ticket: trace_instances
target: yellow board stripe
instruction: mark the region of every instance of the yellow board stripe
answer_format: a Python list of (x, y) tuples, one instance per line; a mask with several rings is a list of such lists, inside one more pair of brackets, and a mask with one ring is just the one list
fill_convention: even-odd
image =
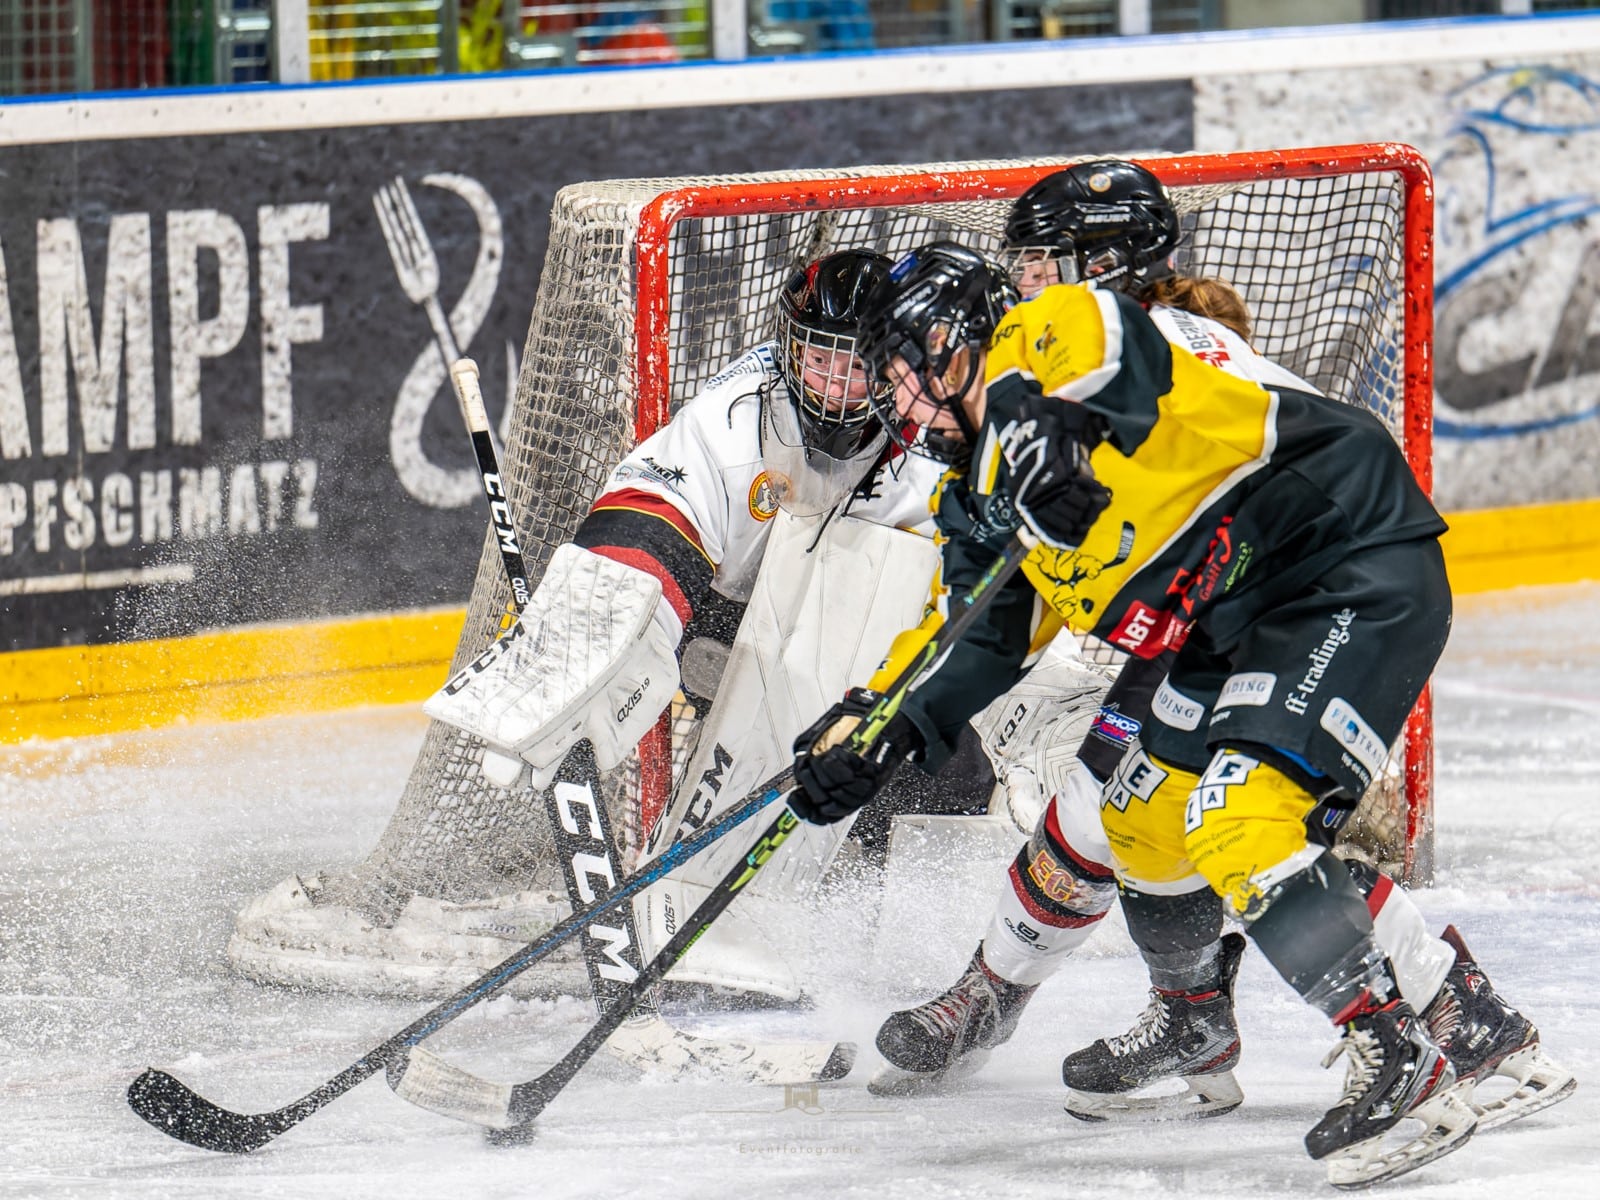
[(0, 744), (40, 737), (82, 736), (189, 721), (231, 720), (370, 704), (415, 702), (443, 684), (466, 616), (463, 609), (441, 609), (298, 624), (253, 626), (171, 639), (14, 652), (0, 657)]
[(1445, 515), (1451, 529), (1441, 538), (1453, 591), (1462, 595), (1526, 586), (1568, 583), (1583, 580), (1600, 580), (1600, 499), (1553, 504), (1458, 512)]
[[(0, 743), (109, 733), (190, 721), (233, 720), (374, 704), (413, 703), (425, 698), (443, 683), (466, 617), (463, 609), (453, 608), (296, 624), (254, 626), (155, 641), (13, 652), (0, 657)], [(1453, 588), (1458, 595), (1600, 578), (1600, 500), (1453, 513), (1443, 542)]]

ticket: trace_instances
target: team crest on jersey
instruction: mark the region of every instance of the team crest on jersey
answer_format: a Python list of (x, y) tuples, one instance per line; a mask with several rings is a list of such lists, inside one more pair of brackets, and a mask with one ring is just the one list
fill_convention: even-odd
[(779, 505), (777, 491), (767, 473), (763, 470), (751, 484), (748, 499), (748, 506), (750, 514), (757, 522), (768, 522), (776, 515)]

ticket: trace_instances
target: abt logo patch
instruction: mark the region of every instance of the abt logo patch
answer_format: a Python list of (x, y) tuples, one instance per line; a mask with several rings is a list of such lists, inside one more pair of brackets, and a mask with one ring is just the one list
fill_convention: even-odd
[(1103, 791), (1102, 806), (1109, 805), (1124, 813), (1134, 798), (1147, 803), (1156, 790), (1170, 775), (1157, 766), (1141, 748), (1123, 757), (1111, 784)]
[(1205, 813), (1226, 807), (1229, 789), (1243, 785), (1248, 781), (1252, 772), (1260, 766), (1260, 761), (1235, 751), (1214, 758), (1187, 800), (1185, 811), (1185, 831), (1190, 834), (1200, 829)]
[(1139, 657), (1154, 658), (1165, 650), (1180, 648), (1188, 636), (1189, 625), (1174, 612), (1153, 609), (1136, 599), (1129, 606), (1123, 618), (1107, 638), (1111, 643)]

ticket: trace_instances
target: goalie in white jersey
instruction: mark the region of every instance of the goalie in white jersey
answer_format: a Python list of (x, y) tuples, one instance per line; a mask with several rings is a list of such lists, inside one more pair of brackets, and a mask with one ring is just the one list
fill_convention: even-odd
[[(1173, 655), (1128, 660), (1079, 752), (1081, 768), (1054, 800), (1028, 857), (1019, 857), (1002, 892), (998, 912), (965, 975), (940, 997), (888, 1019), (877, 1043), (896, 1070), (877, 1080), (879, 1090), (910, 1090), (966, 1073), (982, 1062), (982, 1052), (1008, 1038), (1034, 990), (1083, 938), (1080, 916), (1069, 900), (1110, 883), (1109, 850), (1099, 823), (1100, 791), (1151, 716), (1151, 702)], [(1315, 388), (1251, 348), (1248, 306), (1227, 283), (1174, 274), (1168, 257), (1180, 240), (1179, 217), (1156, 177), (1129, 162), (1105, 160), (1080, 164), (1042, 179), (1016, 202), (1005, 230), (1012, 273), (1025, 300), (1051, 284), (1086, 280), (1136, 297), (1165, 337), (1212, 365), (1254, 381), (1312, 392)], [(1087, 1120), (1153, 1115), (1219, 1116), (1243, 1100), (1231, 1072), (1241, 1053), (1231, 994), (1245, 940), (1238, 933), (1222, 937), (1222, 900), (1203, 884), (1196, 890), (1166, 896), (1120, 889), (1121, 909), (1153, 978), (1149, 1006), (1128, 1033), (1098, 1041), (1063, 1062), (1069, 1113)], [(1366, 896), (1378, 943), (1389, 956), (1402, 992), (1425, 1019), (1462, 1079), (1483, 1085), (1498, 1075), (1510, 1079), (1511, 1089), (1473, 1095), (1483, 1129), (1517, 1119), (1563, 1099), (1576, 1086), (1571, 1074), (1544, 1056), (1534, 1025), (1497, 994), (1452, 925), (1435, 940), (1410, 897), (1364, 861), (1349, 861), (1351, 873)], [(1347, 806), (1324, 805), (1308, 818), (1314, 840), (1329, 844), (1351, 813)], [(1172, 1078), (1185, 1081), (1183, 1093), (1145, 1090)]]
[[(868, 379), (853, 351), (858, 303), (888, 273), (889, 259), (868, 250), (848, 250), (825, 256), (791, 275), (778, 298), (776, 338), (737, 358), (614, 469), (570, 545), (558, 549), (528, 611), (551, 615), (533, 640), (545, 645), (546, 667), (503, 659), (454, 694), (429, 701), (429, 714), (482, 736), (491, 746), (485, 769), (508, 779), (527, 763), (543, 783), (578, 739), (588, 737), (603, 768), (618, 761), (655, 721), (679, 685), (678, 651), (728, 600), (744, 605), (736, 636), (721, 672), (705, 670), (705, 656), (684, 670), (684, 686), (714, 700), (670, 804), (649, 829), (648, 854), (696, 831), (789, 763), (793, 738), (854, 679), (872, 670), (892, 632), (919, 619), (938, 560), (930, 506), (941, 466), (892, 445), (870, 404)], [(797, 830), (752, 885), (673, 970), (672, 980), (793, 1002), (806, 991), (777, 934), (795, 922), (794, 906), (827, 871), (849, 825)], [(1024, 829), (1033, 827), (1050, 746), (1075, 747), (1105, 692), (1106, 676), (1082, 665), (1070, 640), (1047, 654), (1027, 684), (973, 723), (1007, 745), (1000, 771)], [(642, 955), (650, 959), (747, 847), (731, 836), (643, 893), (636, 904)], [(938, 776), (904, 771), (890, 806), (966, 814), (987, 808), (996, 778), (971, 737)], [(883, 845), (881, 828), (863, 840)]]

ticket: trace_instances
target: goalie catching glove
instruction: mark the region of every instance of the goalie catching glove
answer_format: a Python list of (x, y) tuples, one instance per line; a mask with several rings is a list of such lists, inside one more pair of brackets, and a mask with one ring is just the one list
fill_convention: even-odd
[(920, 734), (904, 714), (895, 714), (878, 738), (862, 755), (853, 751), (848, 744), (851, 735), (881, 697), (876, 692), (856, 687), (795, 739), (795, 776), (798, 786), (788, 800), (795, 814), (811, 824), (831, 824), (848, 817), (870, 802), (886, 784), (902, 761), (921, 757), (924, 747)]
[(1088, 456), (1104, 437), (1102, 419), (1079, 403), (1025, 392), (1020, 398), (1010, 395), (991, 398), (987, 420), (996, 433), (1009, 469), (1011, 499), (1020, 519), (1037, 538), (1053, 547), (1071, 549), (1079, 545), (1098, 516), (1110, 505), (1112, 493), (1095, 478)]

